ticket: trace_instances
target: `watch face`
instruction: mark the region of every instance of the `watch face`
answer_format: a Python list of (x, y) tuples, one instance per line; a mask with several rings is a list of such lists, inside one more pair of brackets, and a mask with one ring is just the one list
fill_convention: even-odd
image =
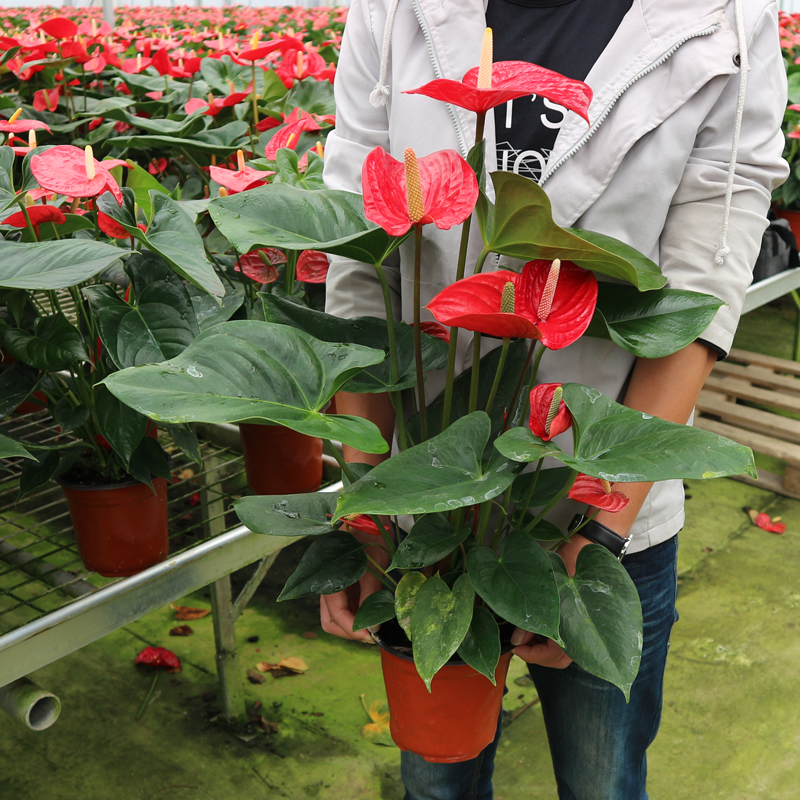
[(620, 561), (624, 557), (632, 541), (632, 537), (630, 536), (626, 538), (621, 551), (620, 552), (618, 558)]

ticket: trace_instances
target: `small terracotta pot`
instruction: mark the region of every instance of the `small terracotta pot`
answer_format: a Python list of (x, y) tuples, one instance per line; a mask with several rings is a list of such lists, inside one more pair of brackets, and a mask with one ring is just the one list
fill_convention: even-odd
[(323, 444), (321, 439), (301, 434), (282, 426), (261, 424), (241, 423), (240, 428), (245, 467), (249, 486), (259, 495), (277, 495), (314, 492), (320, 487), (322, 479), (322, 458)]
[(450, 763), (466, 761), (477, 757), (494, 739), (502, 703), (503, 692), (512, 652), (506, 652), (501, 657), (495, 673), (496, 686), (471, 667), (463, 663), (446, 665), (434, 676), (429, 694), (412, 660), (390, 652), (379, 642), (383, 672), (390, 711), (390, 729), (393, 740), (400, 749), (416, 753), (429, 762)]
[(116, 577), (133, 575), (167, 558), (169, 551), (167, 516), (167, 481), (162, 478), (154, 478), (155, 493), (145, 484), (137, 482), (105, 486), (83, 486), (60, 481), (68, 502), (73, 526), (81, 558), (86, 568), (107, 577)]

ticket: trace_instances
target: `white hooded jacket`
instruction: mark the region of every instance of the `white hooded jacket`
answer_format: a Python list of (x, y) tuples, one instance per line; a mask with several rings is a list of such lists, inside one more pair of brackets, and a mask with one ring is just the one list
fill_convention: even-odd
[[(786, 75), (779, 46), (777, 5), (766, 0), (637, 0), (585, 80), (595, 93), (589, 110), (590, 125), (571, 112), (560, 131), (542, 178), (557, 223), (601, 232), (627, 242), (659, 264), (671, 288), (711, 293), (726, 302), (701, 338), (727, 352), (730, 348), (766, 222), (772, 189), (786, 179), (781, 125), (786, 104)], [(439, 77), (459, 80), (478, 63), (485, 23), (484, 0), (355, 0), (349, 13), (335, 86), (337, 124), (327, 141), (324, 176), (327, 187), (360, 193), (361, 165), (368, 152), (379, 144), (401, 161), (406, 147), (413, 147), (419, 156), (450, 147), (465, 155), (474, 138), (476, 115), (422, 96), (402, 94)], [(619, 400), (635, 359), (612, 342), (585, 337), (563, 350), (545, 353), (539, 372), (539, 382), (580, 382)], [(334, 258), (327, 282), (327, 312), (343, 317), (385, 316), (381, 291), (372, 266)], [(667, 540), (684, 524), (682, 481), (656, 483), (634, 524), (631, 553)], [(422, 305), (454, 280), (460, 230), (443, 231), (424, 227)], [(387, 266), (397, 317), (410, 321), (414, 259), (408, 242)], [(494, 114), (486, 118), (487, 167), (495, 169)], [(473, 264), (483, 243), (473, 224), (468, 265)], [(385, 85), (386, 104), (375, 108), (368, 99), (378, 83)], [(459, 338), (460, 366), (468, 364), (470, 336)], [(559, 513), (561, 523), (577, 510), (570, 500)], [(438, 376), (429, 377), (431, 398), (442, 384)], [(748, 67), (743, 87), (739, 64)]]

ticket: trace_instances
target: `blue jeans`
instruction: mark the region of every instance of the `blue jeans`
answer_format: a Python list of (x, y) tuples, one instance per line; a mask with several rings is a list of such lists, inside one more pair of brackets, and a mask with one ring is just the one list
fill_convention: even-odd
[[(538, 691), (548, 736), (560, 800), (646, 800), (646, 750), (655, 738), (661, 716), (664, 672), (672, 625), (677, 618), (675, 603), (677, 592), (677, 537), (642, 552), (625, 557), (623, 563), (639, 592), (644, 618), (644, 637), (641, 667), (632, 687), (630, 702), (626, 704), (622, 692), (614, 686), (587, 673), (574, 664), (563, 670), (530, 665), (529, 670)], [(492, 777), (495, 756), (501, 733), (499, 720), (496, 738), (476, 759), (455, 764), (434, 764), (406, 751), (402, 755), (401, 772), (406, 791), (405, 800), (493, 800)]]

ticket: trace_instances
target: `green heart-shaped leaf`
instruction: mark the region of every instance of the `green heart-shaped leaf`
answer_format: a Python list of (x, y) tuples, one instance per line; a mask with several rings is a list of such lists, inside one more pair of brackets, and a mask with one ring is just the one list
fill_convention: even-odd
[(335, 508), (337, 497), (336, 493), (316, 492), (314, 493), (279, 496), (249, 496), (241, 498), (234, 503), (234, 508), (242, 523), (255, 533), (277, 536), (315, 536), (334, 532), (329, 520)]
[(476, 592), (498, 616), (520, 628), (540, 634), (560, 643), (559, 628), (559, 595), (552, 567), (543, 549), (532, 537), (518, 531), (513, 531), (506, 536), (497, 555), (488, 547), (472, 547), (468, 553), (466, 562), (469, 575)]
[(238, 252), (246, 253), (258, 247), (272, 246), (292, 250), (314, 249), (339, 255), (367, 263), (380, 263), (397, 248), (405, 237), (393, 238), (364, 216), (362, 199), (360, 195), (332, 190), (309, 191), (279, 183), (256, 188), (212, 201), (208, 207), (212, 219)]
[(498, 624), (490, 611), (482, 605), (474, 608), (473, 615), (469, 629), (457, 652), (458, 656), (474, 669), (487, 677), (496, 686), (495, 671), (500, 658), (501, 648)]
[(179, 356), (159, 364), (125, 369), (106, 378), (104, 382), (116, 397), (150, 418), (171, 423), (266, 421), (284, 425), (307, 435), (337, 440), (366, 452), (385, 452), (387, 446), (375, 425), (361, 418), (320, 413), (334, 394), (359, 370), (383, 359), (383, 352), (356, 345), (323, 343), (300, 331), (284, 326), (251, 320), (222, 323), (201, 333)]
[(432, 680), (436, 673), (458, 649), (467, 634), (473, 614), (474, 592), (467, 575), (461, 575), (455, 582), (452, 591), (438, 575), (430, 578), (420, 587), (411, 615), (411, 625), (414, 661), (418, 672), (430, 693)]
[(521, 470), (520, 466), (494, 454), (486, 466), (482, 465), (482, 456), (490, 435), (490, 419), (484, 412), (478, 411), (456, 420), (446, 431), (421, 444), (401, 452), (374, 468), (363, 478), (342, 491), (336, 511), (336, 519), (352, 514), (420, 514), (444, 511), (477, 504), (501, 494)]
[(615, 482), (660, 481), (674, 479), (706, 479), (746, 473), (753, 477), (757, 477), (751, 449), (723, 437), (694, 427), (669, 422), (625, 407), (607, 398), (595, 389), (577, 384), (563, 384), (563, 399), (572, 414), (575, 451), (574, 456), (566, 453), (552, 441), (546, 443), (534, 436), (529, 428), (513, 428), (496, 440), (495, 446), (500, 453), (516, 461), (531, 462), (549, 456), (585, 474)]
[(349, 533), (342, 531), (336, 531), (315, 540), (301, 559), (295, 571), (289, 579), (279, 597), (279, 601), (298, 598), (308, 593), (321, 595), (335, 593), (357, 582), (365, 573), (368, 563), (363, 545)]
[(384, 589), (369, 595), (360, 606), (354, 618), (353, 632), (373, 627), (394, 618), (395, 616), (394, 597), (390, 591)]
[(644, 358), (660, 358), (671, 354), (695, 341), (709, 325), (723, 303), (718, 298), (701, 293), (669, 289), (664, 289), (641, 293), (633, 287), (618, 284), (600, 283), (597, 306), (586, 335), (611, 340), (627, 351)]
[(446, 557), (471, 534), (471, 529), (466, 525), (457, 530), (453, 529), (445, 514), (428, 514), (421, 517), (414, 525), (409, 535), (400, 543), (394, 556), (390, 569), (420, 569), (435, 563)]
[(569, 578), (563, 560), (554, 553), (548, 553), (558, 582), (561, 604), (561, 632), (566, 653), (584, 670), (619, 687), (629, 700), (631, 686), (638, 672), (642, 646), (642, 613), (637, 589), (624, 567), (608, 550), (598, 545), (588, 545), (579, 552), (574, 576)]
[(509, 172), (494, 172), (490, 175), (495, 191), (495, 203), (491, 205), (484, 195), (480, 197), (477, 207), (478, 221), (487, 250), (523, 260), (542, 259), (551, 260), (557, 258), (570, 261), (584, 268), (629, 282), (643, 292), (665, 286), (666, 280), (656, 264), (629, 246), (610, 237), (573, 229), (563, 229), (553, 221), (550, 202), (544, 190), (534, 180)]
[(395, 614), (398, 622), (411, 640), (411, 615), (420, 589), (428, 579), (420, 572), (409, 572), (400, 579), (396, 588), (394, 599)]

